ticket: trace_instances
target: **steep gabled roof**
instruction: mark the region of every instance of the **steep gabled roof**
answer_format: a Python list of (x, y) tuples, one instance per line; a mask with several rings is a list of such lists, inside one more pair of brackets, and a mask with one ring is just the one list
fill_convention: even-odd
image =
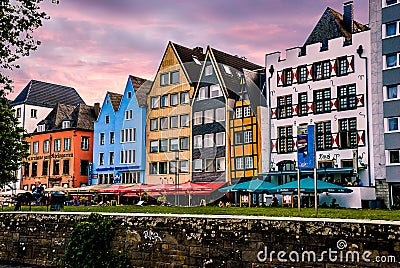
[(147, 105), (147, 96), (150, 91), (153, 82), (149, 80), (138, 77), (131, 75), (130, 74), (129, 78), (135, 91), (136, 98), (140, 107), (146, 107)]
[(120, 103), (123, 97), (123, 95), (117, 93), (111, 92), (107, 92), (108, 96), (109, 95), (112, 106), (114, 111), (117, 111), (119, 109)]
[(355, 33), (368, 30), (369, 27), (354, 20), (353, 23), (353, 28), (352, 32), (345, 24), (343, 18), (343, 14), (340, 13), (328, 7), (325, 11), (309, 36), (306, 41), (304, 45), (308, 45), (316, 43), (324, 42), (324, 41), (340, 37), (343, 37), (347, 40), (351, 40), (352, 33)]
[(70, 105), (86, 104), (74, 88), (66, 86), (49, 83), (35, 80), (31, 80), (25, 88), (21, 92), (11, 103), (11, 105), (25, 104), (29, 104), (38, 106), (49, 107), (51, 108), (56, 106), (58, 102), (59, 103)]
[[(172, 42), (170, 42), (170, 43), (174, 49), (180, 61), (183, 65), (182, 67), (186, 72), (188, 76), (189, 83), (193, 83), (197, 82), (199, 78), (199, 74), (202, 66), (202, 64), (205, 58), (205, 54), (203, 52), (203, 48), (199, 47), (196, 47), (192, 49), (183, 46)], [(197, 63), (200, 62), (200, 64)]]
[(45, 119), (38, 123), (38, 125), (43, 124), (47, 125), (45, 131), (49, 131), (62, 129), (62, 123), (65, 119), (70, 121), (70, 128), (75, 128), (87, 130), (93, 130), (93, 124), (96, 119), (96, 115), (93, 107), (82, 104), (75, 106), (68, 105), (62, 104), (57, 104)]

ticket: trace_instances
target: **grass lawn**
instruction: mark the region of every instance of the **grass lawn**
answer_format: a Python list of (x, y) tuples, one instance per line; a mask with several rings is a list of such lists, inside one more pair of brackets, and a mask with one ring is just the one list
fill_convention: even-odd
[[(193, 214), (236, 215), (249, 215), (273, 217), (298, 217), (297, 208), (285, 208), (241, 207), (174, 207), (152, 206), (137, 206), (130, 205), (126, 206), (110, 206), (106, 207), (94, 206), (68, 206), (64, 207), (64, 212), (101, 212), (114, 213), (144, 213), (167, 214)], [(320, 218), (362, 219), (370, 219), (391, 220), (400, 221), (400, 210), (385, 210), (381, 209), (377, 210), (363, 209), (342, 209), (320, 208), (318, 216)], [(301, 217), (315, 217), (314, 208), (302, 208), (301, 213)], [(31, 211), (46, 211), (46, 206), (32, 206)], [(15, 207), (3, 207), (1, 211), (13, 211)], [(21, 211), (29, 211), (29, 206), (23, 206)]]

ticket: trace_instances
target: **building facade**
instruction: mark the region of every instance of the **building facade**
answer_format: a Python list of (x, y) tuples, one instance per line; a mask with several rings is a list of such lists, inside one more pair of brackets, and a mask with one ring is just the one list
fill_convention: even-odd
[[(303, 47), (286, 50), (285, 60), (279, 52), (266, 55), (266, 68), (269, 72), (269, 91), (271, 120), (269, 125), (271, 129), (269, 147), (266, 153), (270, 153), (270, 157), (262, 157), (270, 160), (267, 165), (272, 182), (280, 185), (297, 179), (297, 131), (308, 125), (315, 125), (314, 142), (316, 150), (315, 160), (319, 179), (347, 186), (354, 185), (355, 181), (362, 180), (357, 186), (366, 186), (355, 188), (352, 194), (334, 196), (342, 207), (362, 207), (364, 203), (375, 199), (374, 185), (375, 180), (372, 144), (371, 125), (371, 100), (369, 96), (370, 85), (368, 80), (370, 67), (370, 32), (367, 27), (354, 21), (352, 1), (344, 5), (344, 16), (328, 7)], [(302, 177), (312, 176), (312, 174), (302, 174)], [(335, 31), (337, 27), (337, 35), (332, 35)]]
[(94, 145), (93, 163), (91, 179), (91, 184), (134, 183), (145, 183), (145, 167), (146, 160), (145, 156), (146, 134), (146, 108), (147, 94), (152, 82), (147, 80), (133, 76), (129, 76), (123, 96), (113, 92), (107, 92), (102, 108), (98, 117), (94, 124)]
[(96, 112), (97, 108), (85, 105), (71, 106), (70, 105), (58, 104), (50, 113), (47, 117), (38, 124), (36, 130), (31, 136), (26, 139), (30, 145), (30, 154), (27, 158), (22, 170), (21, 188), (27, 190), (32, 190), (36, 180), (40, 180), (41, 184), (46, 187), (62, 186), (65, 187), (80, 187), (88, 184), (89, 163), (92, 163), (93, 148), (92, 144), (93, 140), (93, 123), (96, 117)]
[(186, 182), (191, 180), (191, 108), (190, 101), (193, 96), (194, 88), (197, 83), (201, 66), (204, 59), (202, 48), (196, 48), (190, 49), (174, 43), (169, 42), (156, 75), (154, 82), (149, 93), (147, 103), (148, 107), (146, 127), (146, 149), (147, 151), (146, 184), (177, 184)]
[(376, 185), (377, 191), (377, 195), (389, 206), (393, 205), (398, 206), (400, 205), (400, 140), (400, 130), (399, 126), (400, 116), (400, 30), (400, 1), (396, 0), (370, 0), (370, 10), (371, 42), (373, 50), (372, 74), (371, 78), (372, 82), (372, 92), (375, 103), (373, 122), (374, 126), (374, 134), (377, 137), (373, 145), (379, 149), (379, 153), (375, 154), (375, 162), (379, 164), (378, 171), (380, 175)]

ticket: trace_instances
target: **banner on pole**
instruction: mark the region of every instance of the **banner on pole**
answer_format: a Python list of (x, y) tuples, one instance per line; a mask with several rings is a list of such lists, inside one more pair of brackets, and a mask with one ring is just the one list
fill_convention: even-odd
[(315, 168), (315, 154), (314, 131), (314, 125), (302, 125), (297, 127), (297, 147), (298, 169), (311, 169)]

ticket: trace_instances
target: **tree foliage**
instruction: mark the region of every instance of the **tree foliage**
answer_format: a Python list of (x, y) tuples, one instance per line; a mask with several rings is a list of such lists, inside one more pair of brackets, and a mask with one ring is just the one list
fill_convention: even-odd
[(20, 66), (15, 62), (22, 57), (29, 56), (30, 52), (36, 50), (41, 41), (34, 39), (33, 31), (42, 26), (42, 21), (49, 18), (46, 13), (41, 11), (39, 5), (44, 0), (0, 0), (0, 83), (0, 97), (3, 97), (12, 90), (12, 81), (9, 76), (4, 74), (4, 70), (12, 70)]
[(17, 181), (16, 172), (21, 166), (21, 160), (29, 155), (28, 151), (29, 145), (25, 140), (24, 129), (17, 126), (18, 122), (15, 117), (14, 112), (10, 106), (8, 101), (5, 97), (1, 97), (0, 100), (0, 185), (2, 186)]

